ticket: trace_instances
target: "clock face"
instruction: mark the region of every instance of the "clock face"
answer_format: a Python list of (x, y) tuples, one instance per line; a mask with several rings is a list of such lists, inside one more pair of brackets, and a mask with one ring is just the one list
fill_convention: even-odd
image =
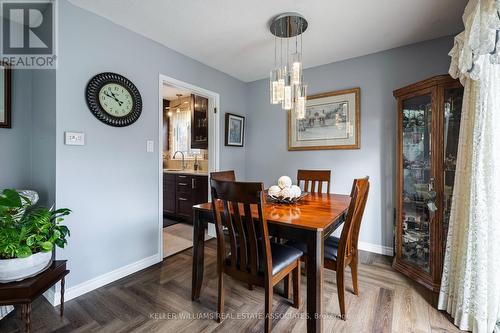
[(132, 112), (133, 106), (133, 100), (131, 95), (126, 88), (118, 84), (114, 83), (108, 83), (101, 88), (99, 92), (99, 101), (103, 110), (112, 116), (117, 117), (124, 117), (128, 115)]
[(88, 83), (86, 89), (86, 101), (89, 108), (93, 115), (102, 122), (111, 126), (120, 127), (129, 126), (138, 120), (142, 112), (142, 99), (140, 93), (135, 85), (129, 80), (123, 76), (115, 73), (107, 72), (95, 75)]

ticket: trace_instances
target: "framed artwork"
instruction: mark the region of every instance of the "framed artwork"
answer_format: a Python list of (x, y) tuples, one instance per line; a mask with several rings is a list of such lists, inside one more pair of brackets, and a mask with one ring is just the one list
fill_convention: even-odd
[(0, 61), (0, 128), (11, 128), (11, 75), (10, 68), (9, 64)]
[(230, 146), (243, 147), (244, 143), (244, 133), (245, 117), (229, 113), (226, 113), (225, 118), (225, 145)]
[(288, 113), (288, 150), (317, 150), (340, 149), (360, 149), (360, 88), (354, 88), (352, 89), (344, 90), (308, 96), (306, 104), (306, 115), (304, 119), (296, 119), (296, 115), (293, 111)]

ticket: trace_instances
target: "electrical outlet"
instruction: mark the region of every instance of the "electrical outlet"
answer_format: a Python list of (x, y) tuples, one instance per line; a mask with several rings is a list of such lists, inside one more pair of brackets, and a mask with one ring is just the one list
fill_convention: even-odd
[(65, 132), (65, 144), (68, 145), (74, 145), (81, 146), (85, 145), (85, 133), (79, 132)]

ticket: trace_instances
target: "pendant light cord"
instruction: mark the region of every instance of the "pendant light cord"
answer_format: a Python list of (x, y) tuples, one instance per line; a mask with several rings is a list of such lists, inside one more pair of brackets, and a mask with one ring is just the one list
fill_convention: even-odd
[(274, 66), (275, 70), (277, 66), (277, 40), (276, 31), (276, 27), (274, 27)]

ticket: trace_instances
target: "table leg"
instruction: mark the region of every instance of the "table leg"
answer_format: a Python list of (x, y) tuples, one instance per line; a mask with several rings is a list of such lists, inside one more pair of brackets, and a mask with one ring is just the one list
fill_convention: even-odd
[(25, 322), (25, 315), (26, 309), (25, 304), (21, 304), (21, 321), (24, 322)]
[(198, 300), (200, 296), (203, 278), (204, 264), (204, 235), (205, 227), (203, 222), (200, 217), (199, 211), (195, 210), (193, 220), (193, 246), (192, 281), (192, 300)]
[(60, 316), (63, 317), (64, 311), (64, 301), (65, 283), (65, 277), (63, 276), (61, 280), (61, 289), (60, 306)]
[(27, 303), (26, 306), (25, 314), (26, 320), (26, 332), (29, 333), (31, 332), (31, 303)]
[(323, 236), (321, 231), (314, 231), (307, 237), (308, 255), (308, 260), (306, 261), (307, 269), (307, 332), (310, 333), (315, 332), (319, 333), (322, 332), (322, 303), (323, 281), (323, 265), (324, 255)]

